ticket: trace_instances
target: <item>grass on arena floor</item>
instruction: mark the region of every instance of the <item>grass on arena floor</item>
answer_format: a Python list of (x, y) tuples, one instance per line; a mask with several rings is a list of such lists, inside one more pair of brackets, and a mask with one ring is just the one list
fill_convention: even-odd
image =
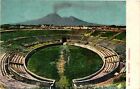
[[(65, 67), (65, 75), (69, 81), (69, 83), (70, 83), (72, 79), (77, 78), (84, 77), (93, 73), (100, 69), (102, 67), (102, 63), (103, 63), (100, 57), (95, 53), (87, 49), (82, 48), (80, 47), (72, 46), (68, 46), (68, 47), (70, 51), (70, 61), (68, 65), (66, 62)], [(55, 79), (58, 81), (59, 79), (59, 74), (56, 72), (58, 71), (56, 67), (56, 62), (57, 64), (60, 55), (60, 51), (62, 47), (62, 45), (57, 45), (59, 46), (48, 47), (39, 51), (32, 55), (32, 56), (29, 60), (28, 65), (28, 69), (37, 74), (44, 77)]]

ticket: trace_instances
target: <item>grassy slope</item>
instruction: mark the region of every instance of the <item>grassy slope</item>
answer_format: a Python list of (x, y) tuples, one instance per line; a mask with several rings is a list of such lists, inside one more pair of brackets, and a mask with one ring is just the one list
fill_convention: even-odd
[(60, 31), (46, 30), (34, 30), (28, 31), (30, 30), (26, 31), (20, 31), (12, 32), (2, 33), (1, 38), (2, 41), (5, 41), (9, 39), (20, 37), (26, 37), (33, 36), (44, 35), (48, 35), (59, 34), (63, 34), (70, 33), (70, 31), (65, 31), (67, 30), (63, 31), (64, 30)]
[(124, 40), (126, 39), (126, 32), (124, 32), (115, 37), (115, 39)]

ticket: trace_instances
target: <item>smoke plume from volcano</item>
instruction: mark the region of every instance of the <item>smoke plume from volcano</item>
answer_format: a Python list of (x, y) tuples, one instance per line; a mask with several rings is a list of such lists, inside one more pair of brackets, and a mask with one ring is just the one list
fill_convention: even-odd
[(53, 8), (55, 13), (57, 13), (59, 10), (72, 7), (72, 4), (67, 2), (61, 2), (63, 3), (58, 3), (54, 4)]

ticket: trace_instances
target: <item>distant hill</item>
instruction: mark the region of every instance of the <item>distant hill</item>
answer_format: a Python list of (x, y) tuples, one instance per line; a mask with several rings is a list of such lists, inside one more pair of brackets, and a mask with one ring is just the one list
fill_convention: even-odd
[(92, 25), (98, 25), (100, 24), (91, 23), (84, 21), (81, 20), (77, 18), (72, 16), (68, 17), (62, 17), (60, 16), (56, 13), (51, 13), (53, 14), (48, 14), (48, 15), (38, 19), (24, 22), (19, 23), (17, 24), (31, 25), (46, 24), (52, 24), (58, 26), (62, 25), (67, 26), (74, 26), (83, 25), (87, 26)]

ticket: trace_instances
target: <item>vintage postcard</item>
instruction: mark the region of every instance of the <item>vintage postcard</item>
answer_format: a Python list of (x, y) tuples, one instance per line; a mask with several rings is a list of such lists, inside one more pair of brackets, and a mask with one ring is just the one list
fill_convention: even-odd
[[(132, 27), (128, 26), (127, 28), (126, 19), (129, 19), (131, 23), (131, 18), (127, 18), (127, 1), (118, 1), (112, 0), (108, 1), (102, 0), (60, 0), (1, 0), (1, 15), (0, 27), (1, 25), (0, 34), (1, 38), (0, 39), (0, 89), (127, 89), (127, 85), (129, 89), (140, 89), (140, 87), (136, 86), (132, 88), (131, 84), (135, 84), (132, 79), (131, 62), (131, 54), (133, 51), (129, 45), (127, 47), (127, 39), (126, 34), (133, 34), (126, 30)], [(135, 4), (133, 8), (138, 6), (140, 4)], [(132, 6), (128, 9), (131, 10)], [(129, 2), (128, 4), (134, 4)], [(139, 83), (137, 80), (137, 85)]]

